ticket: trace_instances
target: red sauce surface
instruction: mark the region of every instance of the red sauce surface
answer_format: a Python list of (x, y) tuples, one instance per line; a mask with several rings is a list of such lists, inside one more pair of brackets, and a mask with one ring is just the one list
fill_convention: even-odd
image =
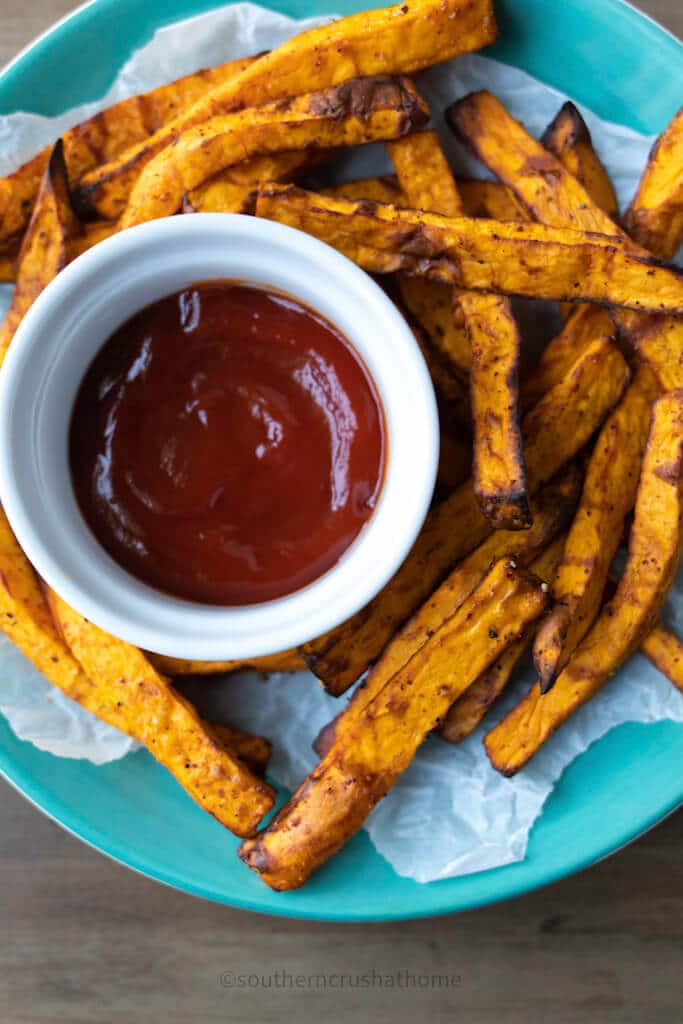
[(70, 455), (73, 484), (83, 516), (101, 543), (117, 562), (150, 585), (181, 597), (212, 604), (241, 605), (266, 601), (292, 592), (322, 575), (340, 558), (372, 514), (382, 484), (385, 456), (385, 429), (380, 400), (366, 370), (346, 339), (322, 317), (288, 297), (231, 282), (198, 284), (145, 308), (107, 340), (86, 373), (75, 403), (70, 430)]

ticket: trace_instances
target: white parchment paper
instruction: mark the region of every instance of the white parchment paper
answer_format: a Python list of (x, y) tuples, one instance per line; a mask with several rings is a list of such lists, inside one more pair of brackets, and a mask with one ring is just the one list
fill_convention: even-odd
[[(431, 738), (394, 788), (375, 810), (365, 825), (375, 846), (400, 874), (424, 882), (478, 871), (524, 858), (530, 829), (563, 769), (593, 742), (621, 722), (683, 721), (683, 697), (641, 656), (636, 656), (596, 699), (580, 710), (515, 779), (505, 780), (491, 769), (482, 748), (483, 727), (457, 748)], [(326, 18), (297, 22), (250, 4), (237, 4), (159, 31), (149, 44), (132, 56), (103, 100), (51, 119), (22, 113), (0, 118), (0, 176), (9, 172), (68, 127), (120, 99), (203, 67), (270, 48), (299, 31)], [(324, 694), (308, 673), (264, 678), (250, 673), (222, 681), (198, 681), (185, 689), (207, 717), (223, 718), (272, 738), (275, 747), (271, 770), (277, 781), (294, 788), (316, 761), (310, 745), (318, 731), (342, 706)], [(17, 735), (58, 756), (88, 759), (98, 764), (124, 756), (135, 746), (127, 737), (101, 723), (53, 689), (8, 641), (0, 636), (0, 707)], [(567, 97), (516, 70), (476, 54), (462, 58), (422, 75), (420, 83), (440, 129), (440, 113), (447, 104), (474, 89), (489, 88), (538, 136)], [(631, 197), (652, 141), (624, 127), (606, 123), (582, 107), (599, 152), (613, 178), (622, 207)], [(336, 179), (390, 170), (383, 147), (369, 146), (350, 156), (340, 155), (333, 172)], [(530, 668), (488, 717), (486, 729), (514, 703), (532, 679)], [(456, 168), (482, 175), (445, 130), (441, 136)], [(681, 579), (664, 614), (680, 630), (683, 625)], [(7, 286), (0, 291), (0, 311), (11, 295)]]

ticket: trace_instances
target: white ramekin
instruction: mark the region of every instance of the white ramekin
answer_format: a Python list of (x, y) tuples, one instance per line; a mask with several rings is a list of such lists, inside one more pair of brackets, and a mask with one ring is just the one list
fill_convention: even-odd
[[(44, 291), (20, 325), (0, 375), (0, 497), (17, 538), (40, 575), (74, 608), (104, 629), (136, 645), (170, 656), (211, 660), (263, 655), (302, 643), (335, 626), (367, 603), (396, 571), (414, 541), (428, 509), (434, 485), (438, 453), (437, 409), (429, 375), (410, 329), (392, 303), (370, 277), (330, 247), (297, 230), (263, 220), (238, 215), (202, 214), (160, 219), (114, 236), (77, 258)], [(125, 571), (103, 549), (82, 518), (72, 489), (67, 440), (73, 403), (84, 372), (103, 343), (127, 319), (153, 301), (198, 282), (213, 279), (236, 279), (280, 288), (318, 310), (341, 330), (359, 352), (376, 384), (384, 409), (389, 440), (385, 480), (375, 513), (337, 564), (315, 581), (288, 596), (252, 606), (216, 607), (180, 600), (149, 587)]]

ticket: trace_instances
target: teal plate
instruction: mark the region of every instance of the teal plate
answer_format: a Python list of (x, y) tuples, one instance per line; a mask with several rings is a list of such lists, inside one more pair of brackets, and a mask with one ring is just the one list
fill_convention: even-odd
[[(524, 862), (423, 886), (398, 876), (361, 833), (299, 892), (273, 894), (236, 858), (237, 841), (198, 808), (145, 751), (100, 768), (83, 761), (56, 758), (18, 740), (4, 720), (0, 720), (0, 770), (25, 796), (72, 833), (122, 863), (160, 881), (199, 896), (250, 910), (318, 920), (369, 921), (427, 916), (470, 908), (521, 894), (588, 866), (640, 835), (683, 803), (683, 724), (623, 725), (595, 744), (566, 770), (533, 830)], [(656, 24), (618, 0), (564, 0), (562, 4), (538, 0), (498, 0), (501, 42), (486, 52), (528, 72), (585, 104), (602, 117), (650, 134), (661, 130), (680, 104), (683, 93), (683, 46)], [(132, 51), (149, 40), (157, 28), (219, 5), (209, 0), (95, 0), (52, 29), (11, 64), (0, 77), (0, 113), (23, 109), (51, 115), (102, 95)], [(354, 0), (276, 0), (273, 6), (294, 18), (329, 11), (349, 13), (366, 6)]]

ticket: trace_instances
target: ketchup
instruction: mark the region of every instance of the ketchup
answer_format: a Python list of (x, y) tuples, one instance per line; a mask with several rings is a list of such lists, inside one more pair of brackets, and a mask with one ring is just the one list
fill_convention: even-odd
[(220, 605), (247, 605), (287, 595), (317, 578), (336, 563), (371, 516), (382, 485), (385, 459), (385, 424), (379, 397), (363, 363), (340, 332), (320, 315), (287, 296), (232, 282), (199, 283), (148, 306), (123, 325), (104, 345), (86, 372), (75, 401), (70, 430), (70, 461), (74, 489), (82, 514), (100, 543), (121, 566), (151, 586), (185, 599)]

